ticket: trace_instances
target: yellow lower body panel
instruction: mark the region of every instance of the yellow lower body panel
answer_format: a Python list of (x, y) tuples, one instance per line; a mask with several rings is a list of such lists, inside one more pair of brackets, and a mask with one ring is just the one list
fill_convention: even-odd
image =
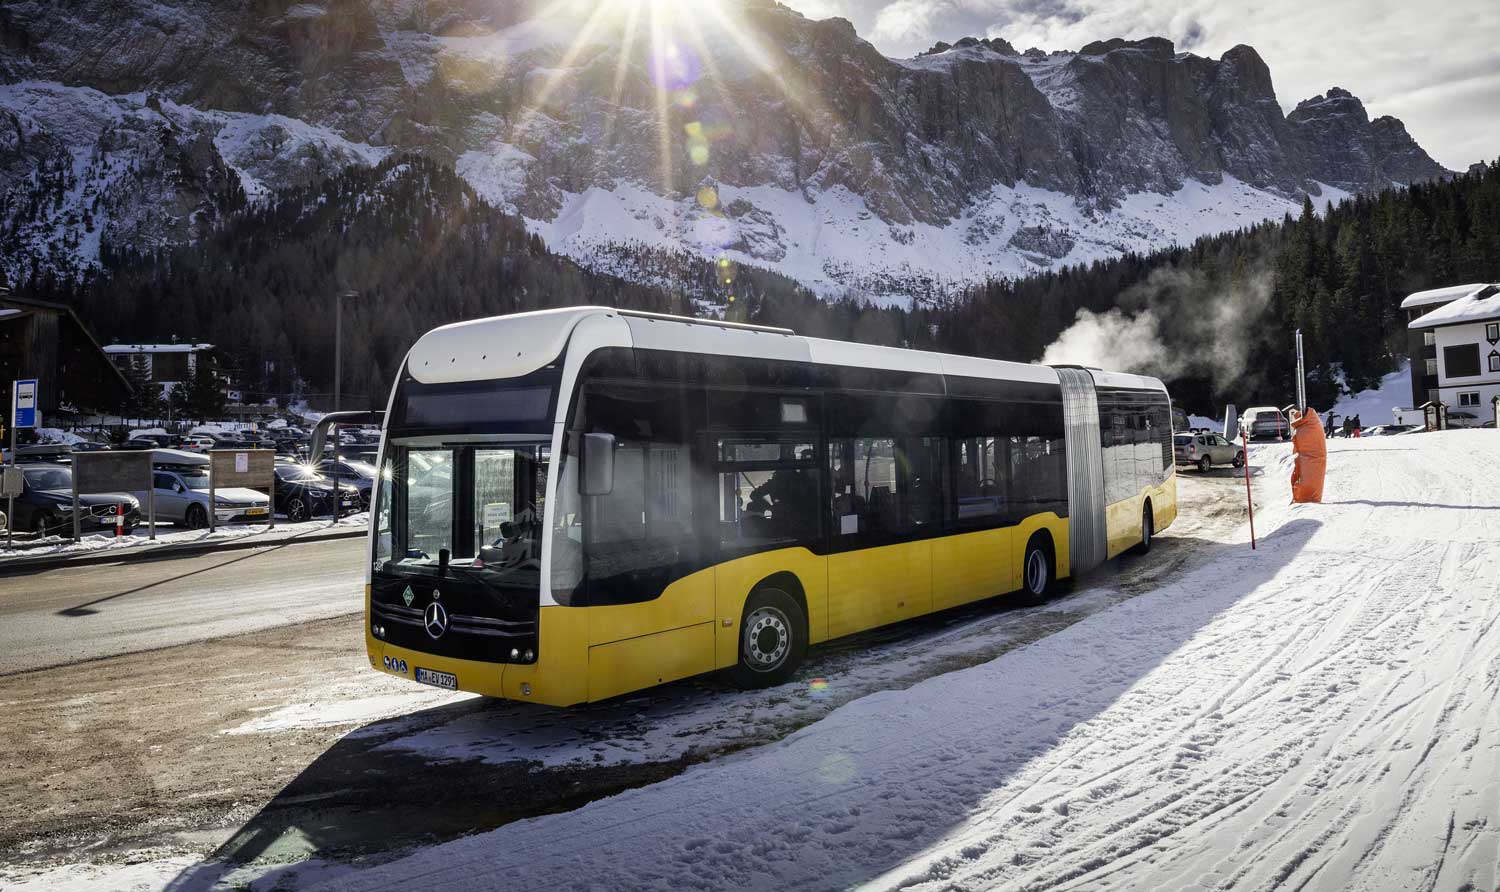
[[(372, 668), (410, 679), (417, 667), (454, 674), (462, 691), (559, 707), (600, 700), (737, 663), (741, 622), (748, 595), (764, 580), (779, 573), (794, 577), (807, 602), (809, 643), (816, 643), (1019, 589), (1024, 548), (1034, 533), (1044, 529), (1052, 538), (1059, 578), (1068, 575), (1068, 521), (1050, 512), (1029, 517), (1016, 526), (819, 556), (804, 548), (781, 549), (727, 561), (673, 582), (658, 598), (636, 604), (583, 607), (547, 606), (540, 609), (538, 659), (533, 665), (505, 664), (440, 657), (387, 644), (369, 635), (368, 588), (365, 622), (367, 650)], [(1175, 479), (1151, 493), (1160, 530), (1175, 516)], [(387, 668), (386, 657), (405, 662), (407, 673)], [(1138, 542), (1140, 502), (1137, 498), (1134, 536)]]
[(1121, 500), (1106, 507), (1107, 554), (1110, 559), (1134, 547), (1141, 542), (1145, 500), (1150, 499), (1154, 530), (1159, 531), (1169, 526), (1176, 519), (1176, 474), (1171, 472), (1163, 483), (1143, 488), (1141, 492), (1130, 498)]
[(589, 648), (588, 657), (588, 700), (595, 701), (710, 671), (714, 668), (714, 623), (708, 623), (662, 632)]
[(1002, 528), (954, 535), (932, 540), (932, 610), (941, 610), (990, 597), (1014, 588), (1015, 574), (1013, 547), (1014, 528)]
[(932, 540), (921, 540), (833, 554), (828, 558), (828, 637), (833, 638), (888, 624), (929, 612), (932, 608)]

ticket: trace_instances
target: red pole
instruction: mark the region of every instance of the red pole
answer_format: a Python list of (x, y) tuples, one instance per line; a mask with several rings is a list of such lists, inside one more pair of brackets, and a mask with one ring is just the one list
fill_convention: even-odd
[(1248, 441), (1244, 431), (1242, 429), (1242, 448), (1244, 452), (1244, 464), (1247, 496), (1247, 504), (1249, 516), (1252, 550), (1256, 550), (1256, 545), (1253, 521), (1253, 499), (1251, 495), (1251, 487), (1249, 466)]
[(123, 503), (117, 506), (115, 532), (116, 539), (124, 536), (123, 525), (123, 521), (125, 510)]

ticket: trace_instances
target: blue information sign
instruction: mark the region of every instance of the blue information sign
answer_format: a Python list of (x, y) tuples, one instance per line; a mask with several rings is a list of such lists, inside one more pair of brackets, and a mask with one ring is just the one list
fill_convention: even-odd
[(29, 379), (15, 382), (13, 391), (14, 397), (14, 413), (13, 424), (15, 428), (35, 428), (38, 424), (37, 397), (37, 379)]

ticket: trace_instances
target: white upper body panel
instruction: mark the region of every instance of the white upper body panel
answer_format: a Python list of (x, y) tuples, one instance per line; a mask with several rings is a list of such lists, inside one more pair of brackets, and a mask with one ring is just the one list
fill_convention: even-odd
[(1089, 371), (1097, 386), (1156, 390), (1165, 392), (1165, 386), (1160, 380), (1152, 377), (1118, 372), (1105, 371), (1091, 368)]
[[(407, 372), (423, 384), (516, 377), (535, 371), (559, 358), (585, 319), (592, 329), (603, 321), (604, 327), (574, 344), (562, 380), (566, 391), (577, 372), (577, 363), (591, 350), (601, 346), (618, 346), (900, 371), (945, 376), (1004, 379), (1047, 384), (1058, 383), (1057, 370), (1045, 366), (798, 336), (789, 331), (594, 307), (577, 307), (516, 314), (442, 326), (425, 334), (409, 352)], [(1090, 369), (1098, 385), (1165, 390), (1156, 378)]]

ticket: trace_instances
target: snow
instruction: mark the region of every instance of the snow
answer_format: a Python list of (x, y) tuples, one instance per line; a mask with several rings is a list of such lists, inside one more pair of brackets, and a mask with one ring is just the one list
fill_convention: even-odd
[(1258, 447), (1259, 549), (1251, 552), (1241, 535), (1204, 551), (1168, 582), (983, 664), (855, 700), (780, 742), (691, 768), (679, 776), (587, 805), (430, 848), (395, 862), (339, 877), (318, 888), (488, 889), (496, 876), (526, 876), (529, 885), (553, 889), (1070, 889), (1305, 888), (1329, 889), (1496, 888), (1500, 784), (1494, 772), (1500, 728), (1494, 693), (1500, 667), (1500, 525), (1500, 491), (1480, 483), (1500, 473), (1500, 437), (1485, 431), (1451, 431), (1406, 438), (1332, 441), (1324, 505), (1288, 505), (1289, 448)]
[(1500, 284), (1494, 285), (1484, 285), (1460, 298), (1444, 304), (1411, 322), (1408, 328), (1415, 330), (1469, 322), (1479, 322), (1500, 318)]
[(105, 353), (112, 354), (163, 353), (194, 353), (214, 349), (214, 344), (200, 343), (185, 344), (181, 343), (171, 343), (169, 344), (113, 344), (107, 345), (102, 348)]
[(346, 686), (340, 689), (327, 691), (320, 700), (293, 704), (269, 711), (238, 726), (219, 732), (231, 735), (260, 734), (348, 725), (362, 725), (391, 718), (413, 711), (439, 707), (477, 698), (474, 694), (421, 690), (381, 695), (361, 695), (362, 686)]
[(1484, 287), (1486, 283), (1470, 283), (1472, 284), (1451, 286), (1415, 292), (1404, 298), (1401, 304), (1402, 309), (1448, 303)]
[(86, 442), (85, 438), (71, 432), (56, 428), (37, 428), (35, 432), (41, 444), (75, 445), (79, 443)]
[[(598, 270), (629, 276), (636, 271), (611, 266), (610, 246), (629, 244), (672, 251), (683, 249), (711, 258), (722, 257), (779, 271), (828, 298), (853, 294), (909, 300), (906, 295), (954, 290), (956, 286), (993, 277), (1021, 276), (1060, 264), (1081, 264), (1131, 251), (1144, 252), (1297, 212), (1299, 204), (1226, 176), (1218, 185), (1189, 180), (1173, 194), (1140, 193), (1127, 196), (1114, 211), (1085, 212), (1070, 195), (1021, 184), (1014, 187), (996, 186), (977, 198), (962, 215), (942, 226), (923, 223), (895, 226), (880, 219), (860, 197), (841, 187), (800, 192), (767, 185), (748, 187), (717, 185), (718, 205), (730, 213), (708, 213), (693, 196), (671, 201), (631, 181), (564, 195), (555, 219), (527, 221), (550, 247)], [(508, 146), (495, 146), (488, 160), (468, 156), (461, 169), (480, 194), (508, 205), (520, 197), (528, 157)], [(1039, 228), (1057, 237), (1067, 250), (1050, 257), (1011, 246), (1019, 230)], [(1321, 208), (1348, 195), (1326, 185), (1317, 201)]]
[[(1383, 377), (1377, 387), (1342, 397), (1332, 409), (1341, 419), (1357, 415), (1365, 427), (1381, 424), (1398, 423), (1394, 411), (1399, 408), (1411, 408), (1411, 383), (1409, 363), (1405, 363), (1399, 370)], [(1326, 420), (1327, 414), (1326, 409), (1323, 413)]]
[(15, 547), (8, 549), (0, 547), (0, 568), (10, 559), (27, 560), (42, 557), (68, 557), (126, 550), (151, 549), (167, 545), (181, 545), (199, 543), (223, 543), (253, 539), (257, 542), (269, 544), (296, 538), (315, 538), (319, 532), (335, 528), (345, 531), (368, 526), (369, 512), (360, 512), (342, 517), (335, 524), (328, 516), (299, 523), (288, 523), (280, 513), (274, 530), (261, 523), (246, 524), (240, 523), (218, 525), (215, 531), (183, 529), (159, 522), (155, 541), (149, 539), (149, 527), (144, 518), (145, 503), (141, 507), (143, 519), (131, 534), (119, 538), (113, 537), (113, 530), (86, 532), (78, 542), (74, 543), (70, 537), (51, 536), (47, 539), (27, 542), (17, 539)]
[[(150, 161), (157, 133), (168, 130), (181, 142), (206, 134), (238, 177), (251, 200), (262, 199), (274, 189), (319, 177), (331, 166), (378, 163), (391, 150), (352, 141), (333, 130), (285, 116), (198, 110), (146, 92), (111, 95), (96, 90), (43, 81), (21, 81), (0, 86), (0, 116), (9, 119), (19, 145), (57, 146), (71, 163), (72, 184), (54, 208), (13, 234), (36, 253), (62, 252), (80, 269), (98, 265), (101, 239), (107, 229), (115, 234), (138, 230), (141, 240), (165, 242), (181, 221), (153, 202), (151, 191), (142, 192), (137, 167)], [(13, 256), (0, 254), (0, 270), (19, 271)]]

